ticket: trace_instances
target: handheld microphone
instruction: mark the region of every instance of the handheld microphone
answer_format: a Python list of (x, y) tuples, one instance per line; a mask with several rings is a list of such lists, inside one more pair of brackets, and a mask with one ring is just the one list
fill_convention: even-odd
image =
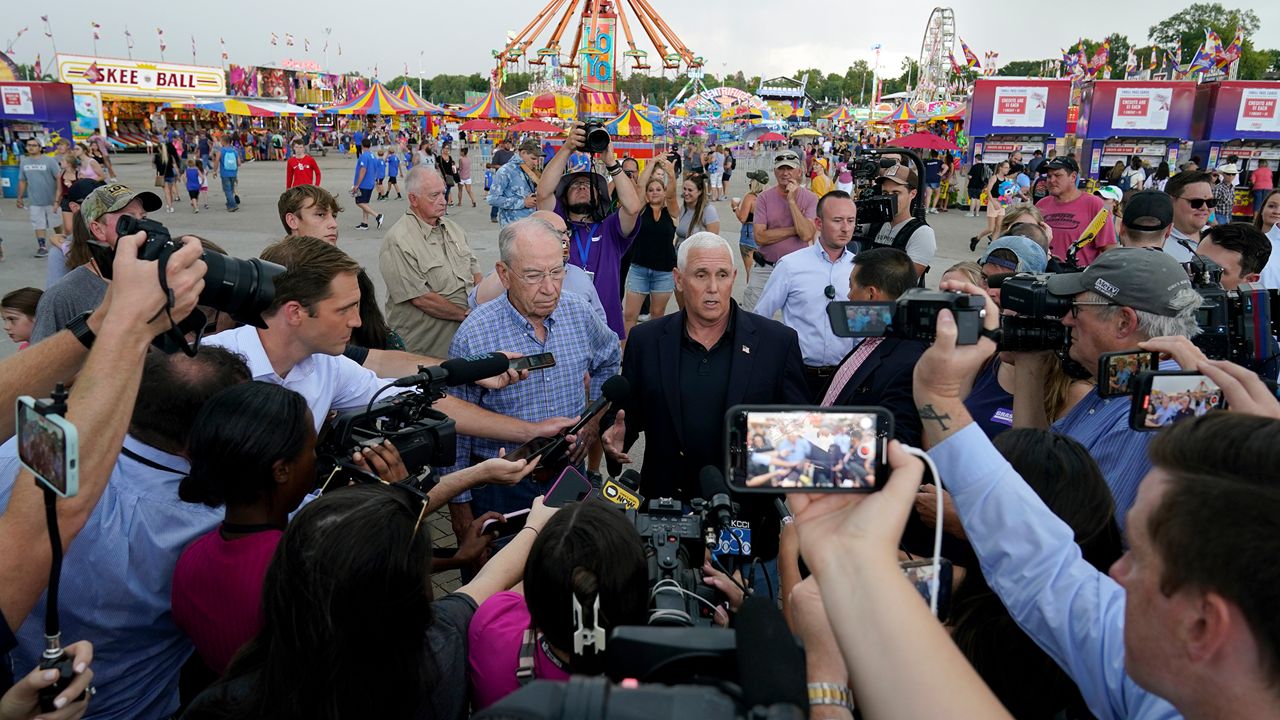
[(629, 398), (630, 390), (629, 382), (623, 375), (615, 375), (604, 382), (601, 389), (601, 395), (585, 409), (579, 421), (562, 433), (568, 435), (577, 433), (597, 415), (604, 411), (609, 404), (625, 402)]
[(702, 497), (708, 501), (708, 509), (715, 519), (715, 524), (719, 529), (726, 530), (732, 527), (732, 520), (733, 510), (728, 488), (720, 471), (712, 466), (703, 466), (699, 478), (700, 488)]
[(409, 387), (422, 384), (443, 382), (450, 387), (467, 384), (504, 373), (509, 368), (510, 362), (506, 355), (498, 352), (446, 360), (437, 366), (427, 368), (420, 367), (421, 372), (393, 381), (393, 387)]

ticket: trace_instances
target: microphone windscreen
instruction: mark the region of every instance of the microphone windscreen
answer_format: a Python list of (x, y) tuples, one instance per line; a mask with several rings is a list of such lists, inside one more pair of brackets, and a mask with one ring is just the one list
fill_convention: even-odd
[(725, 482), (722, 474), (720, 470), (713, 466), (703, 466), (699, 476), (699, 485), (702, 497), (708, 499), (717, 494), (729, 494), (729, 490)]
[(633, 490), (638, 490), (641, 485), (642, 477), (638, 471), (628, 468), (618, 475), (617, 479), (629, 488)]
[(440, 368), (449, 372), (445, 383), (451, 387), (471, 383), (504, 373), (509, 368), (510, 360), (504, 354), (497, 352), (447, 360), (440, 364)]
[(622, 375), (616, 375), (607, 379), (603, 384), (601, 388), (602, 395), (612, 403), (620, 403), (624, 402), (629, 398), (630, 390), (630, 385), (628, 380)]

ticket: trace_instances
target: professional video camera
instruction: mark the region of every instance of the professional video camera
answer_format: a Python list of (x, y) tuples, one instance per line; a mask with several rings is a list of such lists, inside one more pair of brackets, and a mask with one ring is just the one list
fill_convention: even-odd
[[(874, 184), (881, 171), (899, 164), (894, 159), (880, 157), (886, 154), (895, 154), (909, 159), (915, 166), (918, 178), (923, 182), (925, 174), (924, 163), (914, 151), (906, 148), (889, 147), (885, 148), (858, 148), (851, 163), (855, 184), (854, 193), (859, 225), (873, 226), (891, 222), (897, 211), (897, 196), (884, 193)], [(918, 192), (912, 208), (912, 214), (924, 220), (923, 193)], [(871, 240), (865, 237), (854, 237), (862, 241)]]
[(1197, 254), (1192, 262), (1191, 278), (1194, 289), (1201, 295), (1202, 305), (1197, 311), (1196, 320), (1201, 332), (1192, 341), (1211, 359), (1224, 359), (1260, 371), (1275, 361), (1276, 354), (1274, 317), (1280, 312), (1280, 292), (1242, 282), (1234, 291), (1226, 291), (1220, 283), (1223, 268), (1210, 259)]
[[(207, 267), (199, 303), (226, 313), (238, 322), (261, 328), (267, 327), (260, 314), (271, 305), (274, 298), (274, 278), (286, 270), (281, 266), (255, 258), (244, 260), (205, 250), (201, 256)], [(154, 220), (139, 219), (129, 215), (121, 215), (117, 222), (116, 232), (121, 237), (145, 231), (147, 239), (138, 252), (139, 259), (161, 261), (161, 281), (164, 285), (165, 263), (171, 253), (181, 248), (164, 225)], [(200, 314), (199, 323), (202, 328), (205, 320)]]
[(999, 350), (1015, 352), (1056, 351), (1060, 357), (1065, 357), (1069, 341), (1069, 332), (1060, 319), (1070, 311), (1073, 298), (1054, 295), (1048, 291), (1048, 274), (1019, 273), (1003, 277), (998, 284), (1002, 308), (1014, 312), (1014, 316), (1002, 316)]
[(957, 323), (957, 345), (976, 344), (982, 332), (986, 298), (957, 292), (913, 288), (901, 294), (895, 302), (859, 301), (841, 301), (828, 304), (829, 321), (834, 334), (839, 337), (872, 337), (893, 336), (932, 343), (935, 339), (937, 312), (942, 309), (950, 309)]
[[(473, 382), (505, 372), (511, 361), (500, 352), (475, 357), (450, 359), (435, 367), (420, 366), (418, 374), (399, 379), (381, 388), (365, 409), (340, 412), (326, 427), (317, 445), (317, 470), (320, 485), (368, 481), (373, 477), (350, 462), (351, 454), (362, 447), (390, 440), (398, 450), (407, 469), (418, 476), (416, 488), (424, 491), (434, 484), (435, 468), (452, 466), (456, 461), (456, 434), (454, 421), (430, 406), (444, 395), (444, 388)], [(414, 389), (376, 403), (377, 395), (393, 387)]]

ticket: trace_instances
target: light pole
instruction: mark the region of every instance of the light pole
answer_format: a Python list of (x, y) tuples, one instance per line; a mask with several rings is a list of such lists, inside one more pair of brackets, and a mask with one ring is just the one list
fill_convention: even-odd
[(880, 87), (878, 73), (881, 45), (880, 43), (877, 43), (870, 48), (875, 52), (875, 60), (872, 73), (873, 91), (873, 97), (872, 104), (879, 103), (879, 93)]

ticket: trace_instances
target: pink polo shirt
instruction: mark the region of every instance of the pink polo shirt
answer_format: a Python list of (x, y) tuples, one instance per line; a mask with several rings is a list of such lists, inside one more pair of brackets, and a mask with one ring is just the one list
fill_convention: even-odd
[[(778, 186), (774, 185), (758, 196), (754, 212), (754, 223), (772, 229), (793, 226), (794, 222), (787, 199)], [(759, 245), (758, 250), (770, 262), (776, 262), (787, 254), (806, 247), (807, 243), (796, 234), (775, 243), (768, 245)], [(810, 220), (815, 220), (817, 212), (818, 196), (807, 188), (801, 188), (796, 191), (796, 202), (804, 217)]]
[[(517, 690), (520, 686), (515, 674), (519, 664), (519, 654), (525, 630), (530, 626), (531, 618), (523, 595), (513, 592), (502, 592), (494, 595), (480, 605), (472, 619), (468, 631), (468, 661), (473, 692), (473, 709), (478, 710), (485, 708)], [(556, 666), (544, 653), (539, 645), (535, 649), (535, 679), (568, 681), (568, 673)]]
[[(1097, 196), (1081, 193), (1076, 199), (1068, 203), (1062, 203), (1052, 196), (1041, 199), (1036, 205), (1043, 215), (1046, 223), (1053, 230), (1049, 249), (1052, 255), (1061, 260), (1066, 260), (1068, 248), (1082, 236), (1086, 228), (1103, 206), (1103, 200)], [(1116, 244), (1113, 218), (1108, 217), (1104, 226), (1091, 243), (1080, 249), (1077, 254), (1077, 262), (1082, 267), (1087, 266), (1107, 247)]]

